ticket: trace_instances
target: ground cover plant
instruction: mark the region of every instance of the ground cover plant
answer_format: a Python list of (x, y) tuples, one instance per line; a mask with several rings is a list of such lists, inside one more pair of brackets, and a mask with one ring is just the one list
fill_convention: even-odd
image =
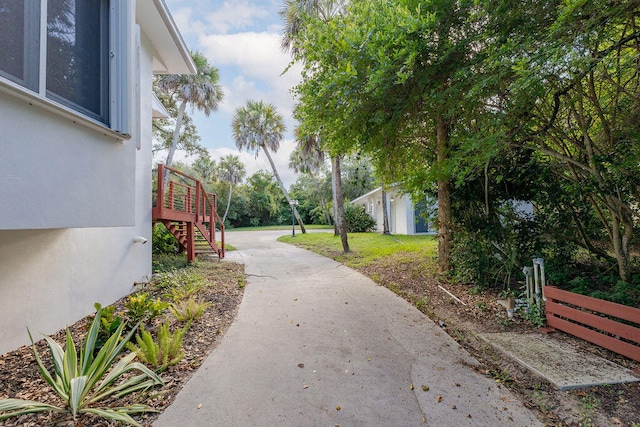
[[(292, 238), (286, 235), (278, 239), (332, 258), (355, 269), (409, 301), (439, 325), (481, 362), (480, 371), (508, 387), (521, 399), (524, 405), (534, 410), (547, 426), (589, 426), (604, 425), (637, 427), (640, 422), (640, 384), (634, 383), (594, 387), (575, 391), (559, 391), (551, 384), (522, 367), (503, 354), (494, 350), (476, 336), (480, 333), (497, 332), (535, 332), (539, 318), (535, 313), (527, 314), (522, 310), (516, 313), (513, 319), (509, 319), (505, 308), (496, 302), (501, 296), (502, 288), (478, 286), (474, 283), (449, 282), (437, 275), (437, 241), (435, 236), (386, 236), (376, 233), (356, 233), (348, 235), (352, 253), (342, 254), (340, 240), (331, 233), (312, 233)], [(573, 337), (559, 333), (555, 337), (584, 352), (590, 352), (628, 368), (640, 369), (639, 363)], [(521, 279), (515, 274), (511, 292), (518, 294)], [(456, 296), (462, 303), (455, 301), (442, 288)]]
[[(95, 404), (104, 402), (111, 396), (121, 397), (140, 390), (163, 384), (161, 378), (142, 364), (134, 361), (136, 355), (132, 353), (119, 358), (125, 346), (136, 331), (137, 325), (132, 328), (130, 332), (123, 337), (124, 323), (119, 326), (94, 356), (99, 331), (102, 310), (98, 309), (86, 335), (79, 352), (68, 328), (66, 330), (64, 348), (54, 340), (45, 336), (53, 362), (53, 373), (46, 367), (36, 347), (32, 345), (37, 366), (44, 379), (54, 390), (64, 404), (58, 405), (30, 400), (13, 398), (0, 400), (0, 420), (27, 414), (52, 411), (61, 413), (70, 412), (75, 422), (80, 414), (87, 413), (103, 418), (124, 422), (133, 425), (139, 425), (129, 414), (152, 412), (153, 409), (143, 404), (134, 404), (123, 406), (95, 406)], [(119, 381), (120, 377), (133, 370), (140, 372), (138, 375)]]
[[(155, 361), (144, 365), (142, 360), (135, 359), (132, 363), (144, 367), (149, 374), (160, 377), (153, 371), (160, 370), (164, 386), (125, 395), (114, 393), (108, 396), (102, 405), (114, 412), (118, 408), (147, 409), (152, 408), (160, 412), (171, 403), (179, 391), (215, 346), (234, 318), (241, 300), (244, 286), (243, 266), (234, 263), (213, 261), (199, 261), (180, 272), (164, 273), (174, 278), (179, 277), (196, 278), (203, 284), (196, 293), (197, 299), (207, 307), (199, 317), (185, 323), (177, 320), (167, 309), (152, 321), (146, 320), (145, 330), (149, 335), (145, 341), (142, 333), (138, 336), (150, 345), (143, 344), (146, 350), (155, 355)], [(98, 404), (93, 402), (85, 406), (77, 404), (76, 421), (71, 413), (65, 413), (52, 409), (66, 404), (50, 387), (40, 373), (33, 350), (30, 346), (26, 346), (0, 356), (0, 399), (20, 399), (52, 406), (43, 412), (15, 416), (0, 421), (2, 426), (120, 426), (123, 422), (105, 418), (103, 413), (99, 413)], [(104, 308), (99, 304), (95, 307), (103, 313), (99, 316), (91, 316), (68, 327), (69, 335), (74, 342), (79, 342), (87, 335), (97, 337), (120, 320), (126, 319), (126, 304), (131, 297), (127, 296)], [(151, 301), (159, 300), (168, 303), (176, 303), (164, 295), (171, 293), (169, 286), (160, 286), (153, 281), (148, 284), (140, 285), (136, 293), (146, 293)], [(123, 413), (129, 416), (140, 425), (149, 426), (159, 413), (138, 414), (132, 411)], [(42, 355), (49, 354), (49, 341), (44, 339), (35, 343), (34, 348)], [(129, 353), (125, 350), (121, 359), (116, 360), (114, 364), (124, 364), (137, 356), (134, 352)], [(57, 342), (67, 342), (67, 331), (61, 331), (48, 339)], [(46, 369), (54, 369), (54, 361), (49, 362), (43, 355), (41, 359)], [(114, 342), (107, 340), (100, 351), (106, 352)], [(127, 382), (136, 377), (135, 373), (122, 376)], [(0, 406), (0, 416), (7, 415), (7, 407)], [(167, 325), (167, 331), (159, 338), (159, 330)], [(136, 336), (138, 330), (130, 330), (127, 336)], [(183, 285), (179, 280), (173, 280), (175, 286)], [(75, 352), (84, 356), (88, 353), (83, 350)], [(123, 321), (116, 329), (125, 329)], [(108, 314), (108, 322), (102, 322), (105, 318), (104, 312)], [(159, 284), (162, 276), (156, 275)], [(55, 354), (61, 353), (55, 348)], [(124, 346), (123, 341), (118, 346)]]

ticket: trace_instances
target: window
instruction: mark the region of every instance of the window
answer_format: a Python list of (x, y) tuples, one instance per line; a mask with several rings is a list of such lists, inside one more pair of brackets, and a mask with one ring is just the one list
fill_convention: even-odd
[(0, 4), (0, 76), (56, 102), (64, 105), (105, 124), (109, 124), (109, 0), (2, 0)]
[[(37, 53), (39, 49), (38, 27), (40, 19), (38, 8), (32, 5), (27, 1), (10, 0), (0, 2), (0, 76), (33, 90), (37, 90), (37, 73), (39, 56)], [(29, 55), (28, 52), (35, 52), (35, 55)]]

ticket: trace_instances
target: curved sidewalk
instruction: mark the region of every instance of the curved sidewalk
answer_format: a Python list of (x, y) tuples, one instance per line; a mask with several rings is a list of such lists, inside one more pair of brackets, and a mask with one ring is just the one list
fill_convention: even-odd
[(401, 298), (357, 272), (327, 258), (275, 241), (283, 232), (226, 232), (227, 241), (240, 250), (227, 253), (228, 257), (245, 263), (248, 282), (237, 318), (220, 343), (182, 390), (174, 403), (154, 422), (155, 427), (234, 426), (517, 426), (543, 425), (509, 391), (489, 378), (476, 373), (473, 368), (478, 363), (450, 337), (429, 319)]

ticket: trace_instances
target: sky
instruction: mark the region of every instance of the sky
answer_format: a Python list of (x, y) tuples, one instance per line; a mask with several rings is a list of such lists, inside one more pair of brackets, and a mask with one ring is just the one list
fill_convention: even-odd
[[(300, 81), (300, 67), (296, 64), (283, 75), (292, 58), (280, 49), (282, 25), (278, 12), (282, 7), (284, 0), (164, 0), (188, 48), (202, 52), (213, 66), (219, 69), (224, 98), (217, 111), (208, 117), (197, 111), (190, 112), (201, 138), (200, 143), (207, 148), (212, 159), (217, 160), (230, 153), (238, 155), (247, 169), (247, 178), (260, 169), (272, 172), (268, 161), (262, 151), (256, 159), (255, 152), (239, 152), (232, 137), (231, 123), (235, 109), (245, 105), (247, 100), (261, 100), (273, 104), (284, 119), (287, 131), (278, 151), (272, 154), (279, 173), (287, 188), (296, 181), (296, 174), (288, 168), (289, 157), (294, 148), (293, 131), (295, 124), (293, 117), (294, 98), (289, 90)], [(184, 153), (177, 152), (175, 159), (190, 163), (195, 158), (187, 158)], [(164, 161), (160, 154), (156, 160)]]

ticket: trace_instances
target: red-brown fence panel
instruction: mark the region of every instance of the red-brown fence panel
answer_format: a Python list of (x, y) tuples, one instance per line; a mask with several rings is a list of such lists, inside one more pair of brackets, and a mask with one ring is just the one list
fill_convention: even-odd
[[(640, 362), (640, 309), (566, 291), (550, 286), (545, 286), (546, 303), (545, 304), (547, 325), (575, 336)], [(628, 322), (623, 324), (620, 320)]]

